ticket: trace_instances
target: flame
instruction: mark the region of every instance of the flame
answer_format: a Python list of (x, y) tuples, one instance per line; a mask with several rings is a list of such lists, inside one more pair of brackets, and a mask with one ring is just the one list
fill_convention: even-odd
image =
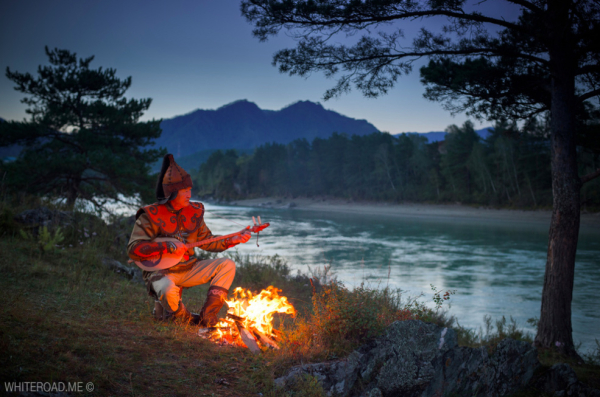
[(274, 313), (283, 313), (295, 316), (297, 312), (285, 296), (279, 296), (281, 290), (271, 286), (257, 294), (254, 294), (249, 290), (241, 288), (236, 288), (233, 292), (231, 300), (226, 300), (228, 307), (228, 314), (236, 316), (242, 320), (228, 318), (220, 319), (219, 323), (214, 327), (208, 337), (212, 340), (220, 344), (228, 344), (242, 347), (246, 347), (239, 334), (236, 324), (236, 320), (241, 322), (242, 325), (248, 330), (255, 330), (261, 333), (265, 336), (276, 337), (273, 332), (280, 332), (273, 329), (273, 317)]
[(282, 291), (272, 286), (270, 286), (254, 296), (251, 291), (239, 287), (234, 290), (232, 300), (225, 300), (229, 308), (228, 313), (244, 318), (243, 325), (249, 329), (254, 328), (266, 335), (272, 334), (273, 330), (273, 326), (272, 322), (274, 313), (283, 313), (295, 316), (296, 311), (292, 305), (288, 301), (287, 297), (278, 295)]

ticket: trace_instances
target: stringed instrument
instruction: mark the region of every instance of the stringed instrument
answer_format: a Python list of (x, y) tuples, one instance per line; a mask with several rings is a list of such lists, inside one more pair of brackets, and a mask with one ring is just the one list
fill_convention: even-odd
[[(259, 232), (271, 225), (267, 223), (262, 224), (258, 216), (259, 221), (258, 224), (253, 216), (254, 226), (243, 229), (238, 232), (191, 243), (183, 243), (176, 238), (168, 237), (158, 237), (153, 240), (155, 242), (170, 242), (176, 245), (176, 250), (172, 253), (165, 251), (153, 256), (144, 259), (140, 261), (129, 261), (134, 263), (143, 270), (152, 271), (167, 269), (180, 263), (181, 260), (188, 249), (208, 244), (217, 241), (240, 235), (248, 230), (258, 235)], [(184, 246), (186, 249), (182, 250)]]

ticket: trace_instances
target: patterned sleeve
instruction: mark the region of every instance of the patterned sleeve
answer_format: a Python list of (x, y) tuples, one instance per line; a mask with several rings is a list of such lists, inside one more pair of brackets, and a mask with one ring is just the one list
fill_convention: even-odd
[(134, 260), (140, 260), (146, 257), (152, 256), (167, 249), (166, 243), (157, 243), (152, 241), (157, 235), (154, 225), (151, 223), (147, 215), (143, 212), (136, 221), (128, 244), (127, 251), (130, 258)]

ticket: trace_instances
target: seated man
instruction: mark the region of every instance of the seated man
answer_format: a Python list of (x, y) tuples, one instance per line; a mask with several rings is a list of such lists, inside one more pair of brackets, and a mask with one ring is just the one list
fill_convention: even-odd
[[(168, 154), (164, 157), (156, 188), (157, 203), (139, 209), (136, 215), (136, 221), (128, 245), (128, 253), (131, 259), (141, 262), (150, 258), (162, 257), (162, 253), (172, 253), (183, 254), (181, 261), (172, 267), (160, 270), (143, 272), (143, 278), (146, 283), (149, 294), (162, 304), (167, 319), (181, 319), (190, 323), (208, 327), (213, 326), (218, 322), (217, 315), (224, 303), (235, 274), (235, 264), (231, 259), (223, 258), (199, 261), (194, 255), (193, 249), (179, 248), (172, 242), (161, 242), (153, 241), (158, 237), (170, 237), (175, 238), (185, 244), (205, 240), (214, 237), (204, 222), (204, 206), (198, 202), (190, 202), (192, 182), (189, 174), (176, 164), (172, 155)], [(199, 314), (190, 313), (181, 302), (182, 289), (210, 282), (206, 301)], [(220, 252), (239, 244), (247, 242), (250, 238), (250, 230), (240, 235), (213, 242), (199, 248), (207, 251)]]

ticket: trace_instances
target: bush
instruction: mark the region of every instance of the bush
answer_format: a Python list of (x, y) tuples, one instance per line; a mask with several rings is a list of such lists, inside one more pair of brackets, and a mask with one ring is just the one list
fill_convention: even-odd
[(415, 318), (414, 314), (407, 308), (402, 306), (400, 291), (393, 291), (387, 288), (380, 290), (367, 288), (363, 285), (351, 290), (336, 282), (332, 282), (324, 288), (322, 292), (313, 296), (313, 303), (314, 313), (312, 321), (315, 333), (323, 346), (333, 350), (344, 350), (352, 349), (366, 340), (380, 335), (388, 325), (395, 321), (401, 321)]

